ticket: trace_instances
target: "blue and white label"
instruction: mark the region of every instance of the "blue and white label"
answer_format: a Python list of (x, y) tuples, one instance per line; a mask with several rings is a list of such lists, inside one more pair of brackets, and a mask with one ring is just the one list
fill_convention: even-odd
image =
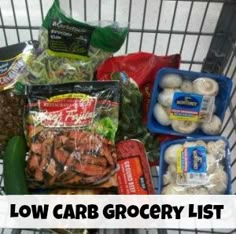
[(196, 122), (207, 122), (211, 120), (213, 112), (215, 98), (210, 96), (205, 96), (198, 94), (193, 93), (175, 92), (174, 95), (173, 100), (170, 111), (170, 119), (175, 120), (191, 121)]
[(206, 148), (202, 146), (198, 146), (194, 147), (186, 147), (181, 150), (178, 154), (177, 161), (177, 184), (180, 185), (202, 185), (206, 184), (208, 180), (207, 169), (207, 157)]

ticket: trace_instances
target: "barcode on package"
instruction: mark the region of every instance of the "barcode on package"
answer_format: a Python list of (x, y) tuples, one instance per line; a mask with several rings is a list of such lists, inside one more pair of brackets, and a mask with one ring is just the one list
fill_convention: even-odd
[(212, 98), (208, 96), (203, 96), (201, 108), (200, 112), (208, 112), (211, 106), (211, 100)]
[(208, 180), (208, 176), (207, 173), (188, 173), (186, 176), (187, 183), (190, 185), (201, 185), (206, 184)]
[(199, 121), (202, 122), (207, 122), (211, 120), (213, 114), (214, 108), (215, 97), (209, 96), (203, 96), (202, 98), (201, 109), (200, 107), (199, 117)]

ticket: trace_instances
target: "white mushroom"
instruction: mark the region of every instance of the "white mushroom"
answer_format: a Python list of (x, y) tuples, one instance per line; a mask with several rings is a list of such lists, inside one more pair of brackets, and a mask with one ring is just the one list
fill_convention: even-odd
[(173, 101), (174, 93), (179, 90), (171, 89), (164, 89), (164, 90), (160, 92), (158, 96), (158, 100), (159, 104), (163, 105), (165, 107), (171, 107)]
[(163, 175), (163, 185), (166, 185), (171, 183), (174, 182), (173, 178), (169, 170), (168, 172), (167, 170), (166, 174)]
[(195, 143), (199, 146), (203, 146), (203, 147), (207, 148), (207, 144), (202, 140), (197, 140)]
[(213, 174), (209, 175), (209, 180), (207, 186), (207, 188), (210, 194), (224, 194), (226, 190), (227, 187), (228, 177), (226, 173), (223, 169), (222, 167), (218, 167)]
[(193, 86), (191, 81), (189, 80), (184, 80), (180, 88), (181, 90), (181, 91), (189, 93), (190, 91), (190, 93), (193, 92)]
[(169, 164), (167, 170), (170, 174), (172, 178), (176, 181), (176, 174), (177, 176), (176, 168), (176, 164)]
[(215, 142), (211, 141), (210, 140), (207, 144), (207, 152), (210, 154), (214, 155), (215, 151)]
[(173, 120), (171, 125), (173, 129), (177, 132), (187, 134), (193, 133), (198, 127), (198, 123), (190, 121), (185, 121)]
[(180, 144), (175, 144), (170, 146), (165, 150), (164, 157), (165, 161), (169, 164), (173, 164), (176, 165), (177, 157), (177, 155), (180, 149), (182, 149), (182, 145)]
[(214, 173), (215, 169), (216, 171), (217, 164), (216, 160), (214, 156), (210, 154), (207, 154), (207, 173), (210, 174)]
[(187, 141), (182, 145), (185, 147), (193, 147), (197, 146), (196, 142)]
[(160, 82), (159, 86), (162, 88), (179, 88), (181, 86), (182, 82), (182, 77), (180, 75), (176, 74), (167, 74), (163, 76)]
[(177, 194), (175, 195), (180, 194), (186, 194), (186, 191), (184, 187), (178, 186), (175, 184), (171, 184), (173, 183), (169, 184), (163, 188), (161, 194), (166, 195)]
[(216, 111), (216, 106), (215, 102), (214, 102), (212, 110), (212, 113), (215, 113)]
[(219, 87), (218, 83), (214, 80), (210, 78), (204, 77), (200, 77), (202, 78), (197, 78), (197, 79), (193, 81), (193, 92), (196, 93), (207, 96), (215, 96), (217, 95), (219, 91)]
[(211, 121), (206, 123), (202, 123), (201, 125), (201, 129), (205, 134), (210, 135), (215, 135), (219, 134), (221, 129), (222, 123), (221, 119), (218, 116), (214, 115), (213, 114)]
[(201, 186), (197, 186), (195, 187), (191, 187), (187, 188), (187, 194), (194, 195), (205, 195), (209, 194), (207, 189), (205, 187)]
[(170, 125), (171, 124), (171, 120), (169, 118), (168, 113), (165, 108), (161, 105), (157, 103), (156, 103), (153, 110), (153, 114), (157, 122), (159, 122), (161, 125), (166, 126)]
[(216, 142), (210, 141), (207, 145), (207, 149), (208, 153), (213, 155), (214, 156), (216, 160), (221, 160), (225, 155), (225, 151), (226, 143), (222, 140), (217, 140)]
[(226, 142), (222, 139), (220, 139), (215, 142), (215, 143), (218, 148), (223, 148), (224, 150), (226, 146)]

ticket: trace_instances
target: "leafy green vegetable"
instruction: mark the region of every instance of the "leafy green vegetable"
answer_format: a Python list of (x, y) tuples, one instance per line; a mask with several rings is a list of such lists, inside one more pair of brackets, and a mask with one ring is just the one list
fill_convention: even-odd
[(117, 132), (116, 137), (116, 142), (126, 139), (137, 139), (144, 143), (147, 153), (149, 160), (152, 161), (158, 158), (159, 156), (158, 152), (159, 146), (156, 136), (149, 133), (145, 125), (142, 121), (142, 95), (138, 88), (136, 84), (123, 73), (115, 73), (111, 76), (113, 80), (121, 80), (121, 95), (120, 112), (119, 123)]
[(21, 93), (22, 91), (22, 85), (43, 84), (54, 84), (69, 83), (81, 81), (89, 81), (93, 80), (94, 74), (98, 66), (115, 52), (119, 50), (123, 43), (128, 32), (127, 27), (119, 27), (115, 22), (107, 25), (102, 25), (100, 21), (98, 25), (92, 25), (82, 22), (77, 21), (74, 19), (65, 15), (61, 8), (58, 0), (54, 0), (52, 7), (49, 10), (43, 22), (42, 27), (39, 33), (39, 47), (25, 55), (25, 60), (26, 68), (20, 72), (18, 82), (23, 84), (16, 86), (16, 92)]
[(117, 129), (117, 125), (118, 125), (117, 121), (114, 120), (116, 119), (112, 119), (108, 117), (106, 117), (99, 120), (95, 121), (94, 126), (96, 132), (101, 135), (113, 141), (114, 137), (115, 139), (115, 134)]

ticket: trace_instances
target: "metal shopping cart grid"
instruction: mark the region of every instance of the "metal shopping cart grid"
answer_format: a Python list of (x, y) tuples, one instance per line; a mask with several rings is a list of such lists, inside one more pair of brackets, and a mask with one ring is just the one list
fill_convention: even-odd
[[(159, 55), (164, 55), (176, 53), (180, 53), (182, 57), (181, 68), (191, 70), (223, 74), (236, 81), (236, 0), (60, 0), (61, 6), (66, 12), (76, 19), (89, 22), (105, 20), (116, 21), (120, 22), (129, 26), (129, 34), (122, 48), (117, 54), (121, 54), (142, 51), (152, 52)], [(31, 39), (37, 40), (38, 31), (44, 17), (54, 0), (0, 0), (0, 47)], [(235, 195), (236, 188), (236, 88), (234, 83), (233, 90), (231, 96), (229, 108), (227, 110), (222, 130), (222, 135), (227, 137), (230, 142), (231, 147), (232, 167), (232, 184)], [(97, 232), (108, 234), (124, 233), (163, 234), (180, 234), (201, 233), (222, 234), (220, 233), (235, 234), (236, 230), (177, 230), (173, 229), (169, 230), (152, 230), (145, 229), (141, 230), (100, 230)], [(23, 233), (50, 233), (53, 231), (47, 230), (17, 230), (1, 229), (0, 234), (12, 233), (14, 234)], [(4, 184), (2, 176), (2, 169), (3, 161), (0, 159), (0, 194), (4, 194), (3, 190)], [(157, 170), (153, 167), (152, 172), (154, 185), (157, 185)]]

